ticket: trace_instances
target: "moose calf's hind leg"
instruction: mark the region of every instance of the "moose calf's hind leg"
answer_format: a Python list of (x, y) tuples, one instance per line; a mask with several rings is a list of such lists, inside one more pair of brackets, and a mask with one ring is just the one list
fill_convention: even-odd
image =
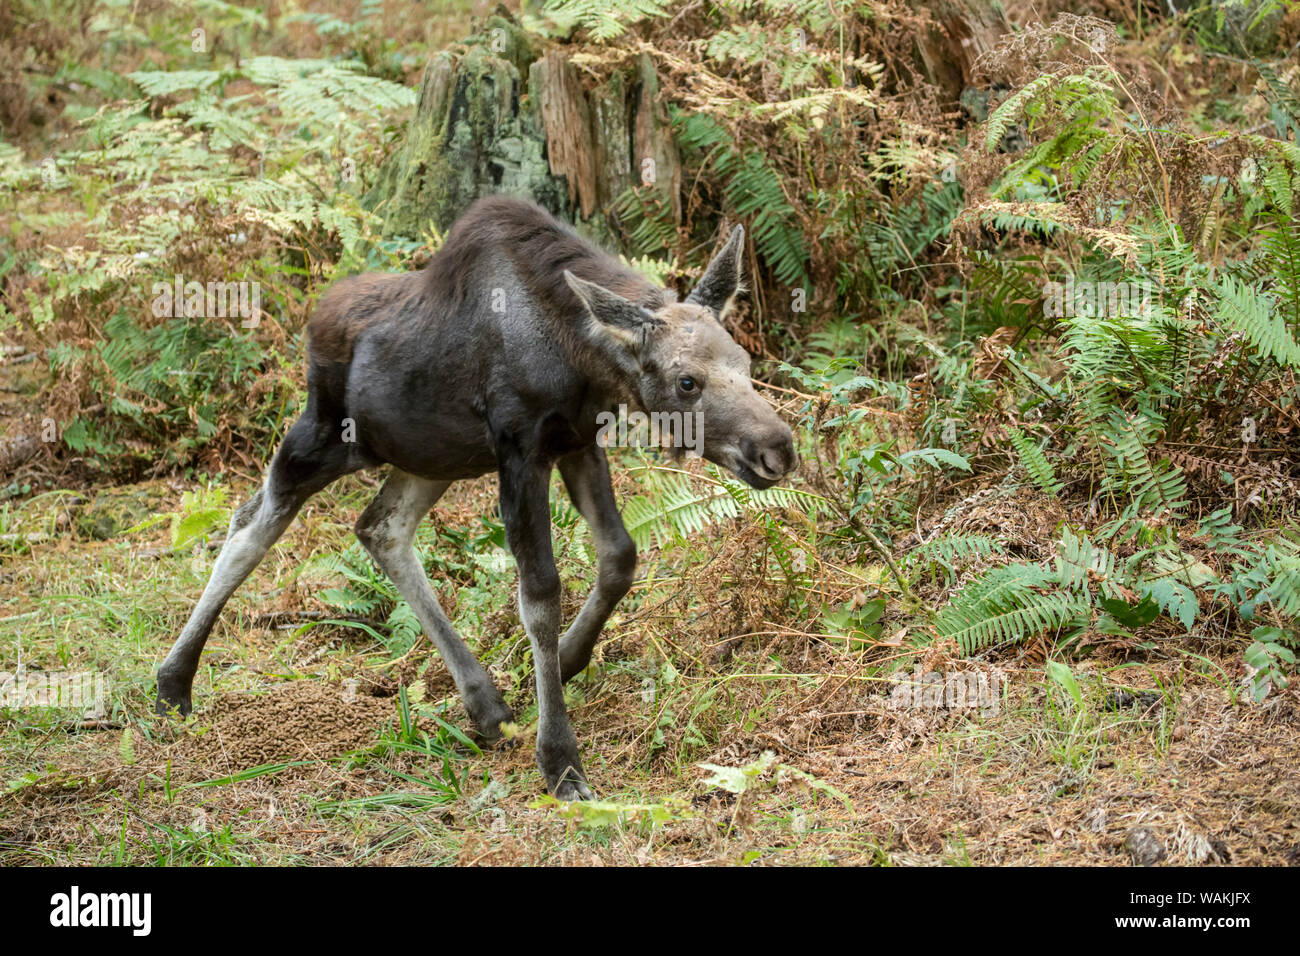
[(184, 629), (158, 671), (158, 698), (156, 709), (161, 714), (173, 709), (187, 715), (191, 709), (192, 683), (206, 639), (225, 603), (265, 556), (309, 498), (332, 481), (366, 464), (350, 445), (336, 441), (333, 425), (318, 418), (310, 412), (293, 425), (272, 461), (263, 487), (234, 513), (226, 541), (218, 557), (209, 580)]
[(268, 483), (237, 510), (232, 518), (227, 539), (221, 550), (204, 591), (181, 634), (160, 667), (157, 676), (158, 696), (155, 710), (161, 715), (174, 709), (184, 716), (192, 710), (192, 683), (203, 647), (214, 623), (228, 599), (259, 563), (292, 521), (300, 505), (293, 501), (275, 499)]
[(480, 737), (487, 741), (497, 740), (502, 735), (502, 724), (512, 722), (515, 717), (487, 672), (458, 635), (439, 604), (413, 546), (417, 526), (450, 483), (424, 480), (394, 469), (380, 492), (358, 520), (355, 532), (375, 562), (390, 578), (415, 612), (423, 627), (433, 641), (456, 684), (465, 707)]

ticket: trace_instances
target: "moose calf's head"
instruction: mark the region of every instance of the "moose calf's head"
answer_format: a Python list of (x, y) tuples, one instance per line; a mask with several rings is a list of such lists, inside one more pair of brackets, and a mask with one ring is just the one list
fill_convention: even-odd
[(791, 472), (797, 463), (791, 430), (751, 385), (749, 355), (732, 339), (721, 323), (740, 289), (743, 227), (737, 226), (694, 290), (683, 302), (673, 302), (651, 311), (599, 285), (565, 272), (565, 278), (590, 313), (588, 333), (636, 384), (637, 400), (648, 413), (697, 415), (702, 428), (703, 456), (756, 488), (770, 487)]

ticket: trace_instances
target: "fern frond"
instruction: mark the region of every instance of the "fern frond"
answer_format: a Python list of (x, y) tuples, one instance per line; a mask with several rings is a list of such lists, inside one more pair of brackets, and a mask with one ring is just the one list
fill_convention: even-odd
[(1263, 355), (1271, 358), (1283, 367), (1300, 367), (1300, 346), (1287, 327), (1285, 320), (1274, 308), (1275, 300), (1273, 296), (1261, 292), (1231, 275), (1226, 275), (1215, 285), (1219, 296), (1218, 319), (1233, 330), (1242, 333), (1254, 348)]
[(559, 24), (566, 27), (576, 25), (589, 31), (592, 38), (601, 42), (613, 39), (621, 35), (630, 27), (643, 20), (664, 17), (668, 12), (667, 0), (621, 0), (617, 3), (610, 3), (605, 0), (547, 0), (544, 6), (544, 12)]
[(1116, 574), (1116, 558), (1108, 549), (1095, 544), (1085, 535), (1076, 535), (1068, 527), (1063, 530), (1055, 560), (1059, 582), (1062, 587), (1086, 598), (1090, 596), (1090, 585), (1095, 582), (1107, 590), (1113, 590)]
[(630, 187), (615, 200), (615, 207), (619, 220), (638, 252), (644, 255), (652, 255), (672, 249), (677, 244), (677, 228), (672, 208), (662, 191), (645, 187)]
[(978, 534), (949, 534), (919, 545), (906, 555), (905, 561), (910, 570), (927, 571), (934, 577), (941, 568), (947, 579), (951, 580), (961, 566), (976, 559), (986, 559), (1005, 554), (1002, 544), (990, 536)]
[(1199, 611), (1199, 602), (1194, 591), (1171, 577), (1167, 576), (1140, 585), (1140, 594), (1145, 598), (1149, 598), (1159, 606), (1162, 612), (1188, 629), (1192, 628)]
[(688, 114), (675, 110), (672, 112), (674, 129), (683, 148), (698, 150), (704, 153), (703, 166), (712, 165), (720, 177), (727, 201), (737, 214), (748, 218), (756, 246), (778, 280), (786, 285), (807, 287), (810, 281), (807, 271), (808, 253), (796, 211), (784, 192), (781, 178), (760, 150), (739, 150), (726, 131), (714, 118), (702, 113)]
[(651, 473), (658, 472), (647, 493), (629, 500), (622, 512), (625, 526), (638, 547), (662, 546), (676, 539), (689, 537), (722, 520), (739, 517), (743, 514), (788, 509), (815, 516), (824, 504), (824, 499), (814, 493), (786, 486), (777, 486), (763, 490), (752, 489), (740, 482), (727, 477), (697, 482), (687, 475), (650, 469)]
[(1041, 447), (1017, 428), (1012, 428), (1008, 436), (1019, 457), (1020, 463), (1036, 486), (1047, 495), (1055, 497), (1060, 493), (1063, 484), (1057, 479), (1055, 471)]
[(967, 655), (990, 645), (1018, 642), (1046, 630), (1059, 630), (1070, 622), (1089, 614), (1089, 604), (1076, 596), (1056, 590), (1042, 591), (1056, 583), (1056, 575), (1035, 564), (1015, 564), (991, 570), (962, 590), (951, 604), (941, 610), (936, 618), (936, 631), (940, 637), (953, 639)]

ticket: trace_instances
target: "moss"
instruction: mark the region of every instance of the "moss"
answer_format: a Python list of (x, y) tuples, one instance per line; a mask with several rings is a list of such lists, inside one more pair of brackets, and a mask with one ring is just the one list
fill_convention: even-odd
[(402, 147), (381, 171), (377, 184), (365, 198), (365, 205), (383, 216), (383, 234), (417, 239), (430, 229), (443, 234), (476, 198), (488, 194), (526, 197), (577, 226), (578, 231), (605, 247), (617, 247), (620, 238), (606, 214), (629, 187), (640, 184), (642, 160), (652, 157), (658, 172), (657, 186), (680, 220), (680, 166), (663, 106), (657, 102), (658, 80), (652, 60), (643, 53), (588, 93), (597, 166), (596, 213), (584, 221), (572, 207), (565, 179), (551, 174), (537, 84), (544, 73), (536, 68), (543, 52), (524, 30), (506, 16), (493, 16), (479, 33), (431, 59), (422, 80), (417, 110), (408, 127)]
[(557, 214), (568, 215), (567, 197), (561, 181), (550, 174), (543, 137), (524, 97), (521, 78), (538, 53), (525, 32), (504, 17), (491, 17), (483, 31), (465, 42), (458, 57), (446, 51), (434, 57), (426, 69), (416, 114), (408, 128), (403, 148), (381, 173), (378, 184), (365, 199), (368, 206), (384, 215), (384, 234), (417, 237), (430, 227), (441, 233), (479, 196), (489, 194), (516, 195), (533, 199)]

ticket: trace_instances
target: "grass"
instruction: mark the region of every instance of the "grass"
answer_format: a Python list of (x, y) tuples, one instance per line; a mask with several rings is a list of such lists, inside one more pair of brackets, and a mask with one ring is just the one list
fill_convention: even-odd
[[(745, 522), (645, 556), (637, 589), (613, 620), (594, 667), (570, 685), (569, 700), (585, 760), (602, 802), (576, 811), (547, 799), (531, 758), (536, 716), (526, 643), (512, 606), (513, 572), (474, 575), (462, 551), (442, 552), (456, 586), (438, 585), (449, 611), (481, 651), (520, 718), (520, 746), (481, 753), (471, 744), (453, 686), (425, 640), (397, 654), (381, 618), (340, 626), (316, 596), (331, 583), (317, 560), (349, 546), (351, 517), (366, 501), (374, 476), (353, 477), (318, 497), (230, 604), (211, 638), (197, 682), (197, 713), (180, 725), (152, 716), (152, 674), (203, 584), (207, 565), (185, 550), (169, 551), (165, 525), (99, 540), (76, 534), (13, 549), (5, 556), (0, 655), (34, 669), (97, 670), (110, 676), (109, 705), (95, 722), (50, 709), (0, 710), (0, 860), (6, 863), (197, 865), (413, 863), (852, 863), (857, 864), (1120, 863), (1123, 834), (1135, 820), (1165, 825), (1176, 862), (1214, 862), (1218, 846), (1236, 862), (1285, 863), (1298, 779), (1284, 754), (1294, 746), (1295, 690), (1247, 708), (1214, 653), (1147, 653), (1140, 659), (1072, 662), (1075, 694), (1021, 652), (996, 661), (1008, 677), (995, 713), (888, 706), (895, 676), (842, 643), (811, 637), (778, 601), (769, 604), (768, 633), (732, 644), (718, 640), (715, 619), (729, 601), (770, 593), (772, 580), (744, 576)], [(426, 539), (491, 537), (492, 482), (459, 485), (438, 507)], [(572, 613), (592, 576), (582, 525), (560, 523), (556, 541)], [(49, 494), (11, 504), (21, 529), (76, 522), (76, 497)], [(721, 787), (699, 764), (753, 769), (767, 750), (775, 755), (738, 794)], [(179, 507), (181, 485), (157, 483), (137, 488), (163, 512)], [(730, 567), (727, 588), (692, 587), (703, 567)], [(355, 719), (330, 720), (359, 706)]]

